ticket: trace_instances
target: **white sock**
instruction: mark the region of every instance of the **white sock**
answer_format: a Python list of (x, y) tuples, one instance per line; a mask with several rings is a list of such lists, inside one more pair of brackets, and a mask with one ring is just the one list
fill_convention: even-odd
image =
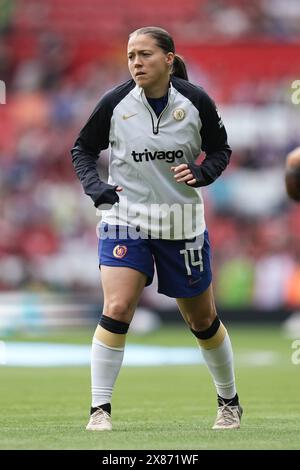
[(202, 354), (208, 368), (212, 376), (218, 395), (226, 399), (232, 399), (236, 394), (233, 360), (233, 354), (230, 339), (228, 333), (226, 332), (224, 339), (220, 345), (213, 349), (205, 349), (201, 347)]
[(111, 347), (106, 345), (94, 337), (92, 343), (91, 366), (92, 397), (92, 407), (96, 407), (111, 402), (113, 388), (122, 364), (124, 353), (124, 347)]

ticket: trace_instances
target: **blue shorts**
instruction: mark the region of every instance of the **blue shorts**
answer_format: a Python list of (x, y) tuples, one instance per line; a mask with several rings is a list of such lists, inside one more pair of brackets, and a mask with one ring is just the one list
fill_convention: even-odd
[[(212, 277), (210, 262), (210, 247), (207, 229), (199, 238), (191, 240), (173, 240), (146, 238), (131, 239), (126, 234), (126, 227), (117, 227), (106, 224), (102, 224), (100, 228), (98, 249), (99, 259), (99, 265), (127, 267), (137, 270), (147, 275), (146, 287), (152, 283), (154, 274), (154, 263), (156, 268), (158, 280), (158, 292), (173, 298), (187, 298), (196, 296), (203, 292), (209, 287)], [(115, 232), (112, 238), (107, 236), (107, 232), (113, 228)]]

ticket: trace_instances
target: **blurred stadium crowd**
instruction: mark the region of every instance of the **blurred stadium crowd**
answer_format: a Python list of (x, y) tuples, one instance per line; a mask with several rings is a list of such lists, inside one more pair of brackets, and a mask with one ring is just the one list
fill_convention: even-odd
[[(78, 132), (103, 92), (128, 78), (126, 66), (126, 44), (128, 33), (140, 26), (154, 24), (167, 28), (174, 36), (180, 53), (185, 57), (192, 82), (202, 85), (216, 100), (220, 107), (233, 149), (232, 164), (213, 186), (204, 189), (206, 215), (213, 251), (216, 296), (220, 306), (240, 308), (251, 305), (266, 309), (300, 306), (300, 207), (288, 201), (285, 193), (283, 177), (284, 158), (287, 152), (300, 143), (300, 107), (291, 102), (291, 83), (300, 77), (300, 2), (296, 0), (187, 0), (180, 2), (154, 0), (143, 5), (135, 0), (87, 0), (83, 2), (76, 0), (0, 0), (0, 79), (6, 83), (6, 105), (1, 105), (0, 174), (0, 291), (27, 289), (35, 291), (88, 293), (98, 291), (96, 224), (99, 220), (91, 202), (83, 193), (71, 164), (70, 149)], [(99, 170), (102, 176), (106, 175), (108, 153), (104, 151), (99, 160)], [(144, 301), (149, 305), (156, 296), (148, 291)]]

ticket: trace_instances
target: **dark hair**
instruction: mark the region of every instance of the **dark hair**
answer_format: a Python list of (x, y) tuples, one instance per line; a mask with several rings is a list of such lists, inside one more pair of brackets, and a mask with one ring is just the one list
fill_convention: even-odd
[(132, 32), (129, 36), (130, 39), (133, 35), (144, 34), (149, 34), (156, 42), (157, 46), (161, 48), (165, 53), (171, 52), (175, 54), (174, 59), (172, 71), (172, 75), (188, 80), (188, 76), (186, 66), (183, 58), (175, 53), (175, 45), (172, 37), (167, 31), (162, 28), (153, 26), (139, 28)]

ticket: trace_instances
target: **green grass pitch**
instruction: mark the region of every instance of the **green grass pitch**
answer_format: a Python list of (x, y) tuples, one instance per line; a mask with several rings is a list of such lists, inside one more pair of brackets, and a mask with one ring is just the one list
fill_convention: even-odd
[[(90, 399), (90, 376), (89, 367), (74, 367), (22, 368), (0, 366), (1, 437), (0, 449), (97, 449), (101, 450), (128, 449), (181, 449), (300, 449), (299, 423), (300, 419), (300, 365), (293, 365), (291, 359), (292, 351), (292, 340), (285, 338), (279, 328), (267, 326), (238, 328), (228, 325), (236, 357), (236, 378), (244, 413), (241, 430), (211, 431), (216, 412), (215, 390), (205, 365), (193, 366), (123, 367), (117, 382), (113, 399), (113, 431), (109, 433), (86, 432), (85, 428), (88, 418)], [(167, 327), (143, 337), (129, 335), (128, 342), (180, 346), (195, 346), (194, 339), (184, 327)], [(93, 331), (80, 331), (55, 333), (42, 338), (47, 341), (89, 344)], [(243, 363), (243, 354), (272, 351), (276, 360), (268, 365)], [(41, 340), (41, 338), (31, 338), (27, 336), (28, 340)]]

